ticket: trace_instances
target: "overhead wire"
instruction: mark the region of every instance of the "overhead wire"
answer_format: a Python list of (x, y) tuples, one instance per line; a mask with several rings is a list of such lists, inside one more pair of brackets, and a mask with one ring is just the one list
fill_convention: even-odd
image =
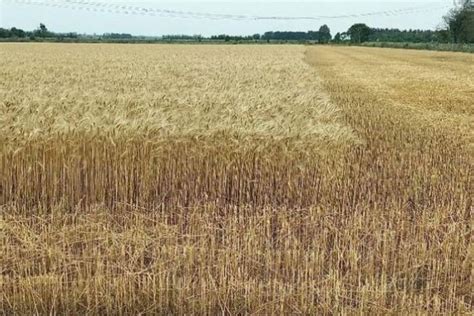
[(258, 20), (284, 20), (288, 21), (297, 20), (314, 20), (360, 18), (379, 16), (395, 16), (429, 12), (449, 8), (450, 6), (446, 4), (435, 6), (428, 6), (404, 8), (390, 10), (351, 14), (339, 15), (292, 16), (273, 16), (245, 15), (225, 14), (202, 12), (162, 9), (132, 5), (120, 4), (105, 2), (81, 0), (44, 1), (32, 0), (4, 0), (20, 4), (59, 8), (97, 12), (102, 13), (164, 17), (171, 18), (198, 19), (225, 20), (245, 21)]

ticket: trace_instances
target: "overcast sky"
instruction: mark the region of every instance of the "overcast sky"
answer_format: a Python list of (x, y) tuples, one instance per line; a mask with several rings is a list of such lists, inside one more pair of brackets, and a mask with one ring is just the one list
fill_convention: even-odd
[[(37, 3), (60, 4), (64, 6), (65, 1), (19, 0), (0, 0), (0, 26), (9, 28), (14, 26), (28, 30), (34, 29), (41, 23), (46, 24), (49, 29), (57, 32), (100, 33), (110, 32), (131, 33), (137, 35), (196, 34), (206, 35), (221, 34), (249, 34), (280, 30), (302, 31), (317, 30), (321, 24), (328, 24), (333, 34), (347, 30), (353, 23), (362, 22), (374, 27), (425, 29), (434, 29), (439, 26), (445, 13), (454, 6), (455, 0), (417, 0), (411, 1), (377, 0), (295, 1), (274, 2), (270, 0), (250, 1), (246, 0), (222, 1), (181, 0), (170, 2), (170, 0), (140, 1), (135, 2), (129, 1), (92, 0), (83, 2), (93, 2), (97, 4), (109, 3), (116, 9), (113, 5), (130, 5), (141, 8), (180, 11), (188, 11), (196, 13), (223, 14), (268, 17), (312, 17), (323, 16), (327, 17), (310, 20), (277, 20), (269, 19), (257, 20), (253, 19), (245, 20), (194, 18), (187, 16), (155, 16), (89, 11), (85, 8), (96, 8), (101, 6), (88, 6), (75, 4), (75, 9), (41, 5)], [(352, 17), (334, 18), (343, 15), (360, 15), (368, 13), (372, 15)], [(380, 11), (390, 11), (385, 13), (373, 14)], [(408, 12), (404, 9), (415, 9)]]

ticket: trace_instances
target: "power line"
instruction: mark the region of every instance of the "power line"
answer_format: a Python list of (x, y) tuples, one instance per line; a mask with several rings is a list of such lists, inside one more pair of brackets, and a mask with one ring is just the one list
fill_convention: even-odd
[(145, 8), (104, 3), (81, 1), (49, 1), (17, 0), (5, 0), (8, 1), (28, 5), (48, 7), (61, 8), (96, 12), (131, 15), (156, 16), (178, 18), (189, 18), (200, 19), (204, 18), (213, 19), (236, 19), (243, 20), (244, 16), (223, 15), (203, 13), (186, 12), (182, 11), (166, 10), (150, 8)]
[(115, 4), (100, 2), (96, 2), (81, 0), (66, 0), (66, 2), (84, 5), (114, 7), (126, 10), (129, 10), (139, 12), (154, 12), (187, 16), (211, 17), (215, 18), (232, 19), (257, 20), (301, 20), (324, 19), (329, 19), (348, 18), (369, 16), (378, 15), (384, 15), (388, 16), (416, 12), (426, 12), (427, 9), (434, 9), (447, 8), (444, 4), (442, 7), (434, 8), (431, 6), (428, 8), (426, 6), (420, 7), (400, 9), (382, 11), (348, 15), (326, 16), (301, 16), (297, 17), (285, 16), (260, 16), (238, 15), (232, 15), (209, 13), (201, 13), (185, 11), (166, 10), (140, 7), (134, 6), (117, 5)]
[(301, 20), (347, 19), (350, 18), (361, 18), (379, 16), (395, 16), (429, 12), (451, 8), (447, 5), (415, 7), (364, 13), (341, 15), (326, 16), (322, 15), (314, 16), (263, 16), (223, 14), (172, 10), (111, 3), (81, 0), (46, 1), (24, 0), (5, 0), (21, 4), (49, 7), (105, 13), (130, 15), (155, 16), (173, 18), (196, 19), (227, 20), (245, 21), (256, 20), (284, 20), (288, 21)]

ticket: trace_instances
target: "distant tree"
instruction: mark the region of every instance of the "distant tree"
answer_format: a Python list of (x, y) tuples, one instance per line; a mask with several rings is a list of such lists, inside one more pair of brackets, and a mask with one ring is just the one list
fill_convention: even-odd
[(320, 41), (320, 35), (319, 31), (308, 31), (307, 36), (307, 40), (316, 41)]
[(343, 32), (342, 34), (341, 32), (341, 41), (346, 42), (344, 41), (348, 41), (350, 40), (350, 36), (347, 32)]
[(356, 43), (362, 43), (368, 41), (371, 33), (371, 29), (365, 24), (359, 23), (351, 26), (347, 32), (347, 33), (351, 38), (351, 42)]
[[(124, 39), (129, 40), (127, 39), (131, 39), (134, 37), (130, 34), (126, 33), (106, 33), (101, 36), (105, 39)], [(193, 37), (191, 36), (187, 36), (191, 38)]]
[(449, 31), (444, 29), (441, 29), (437, 30), (435, 34), (436, 34), (436, 42), (446, 43), (450, 42), (451, 37)]
[(7, 38), (11, 37), (11, 33), (10, 30), (6, 29), (0, 28), (0, 38)]
[(26, 36), (26, 32), (21, 29), (18, 29), (14, 27), (10, 29), (11, 36), (15, 37), (22, 38)]
[(319, 32), (319, 42), (322, 43), (328, 43), (332, 38), (331, 34), (330, 29), (327, 25), (324, 25), (320, 27)]
[(255, 34), (251, 37), (255, 40), (260, 40), (261, 37), (260, 34)]
[(339, 32), (337, 33), (336, 34), (334, 38), (334, 42), (336, 43), (340, 43), (342, 41), (341, 37), (341, 33)]
[(320, 34), (318, 31), (298, 32), (282, 31), (284, 32), (278, 31), (274, 32), (268, 32), (264, 33), (261, 37), (261, 39), (269, 41), (269, 40), (286, 41), (319, 41), (320, 39)]
[(448, 31), (450, 35), (451, 41), (455, 43), (474, 43), (474, 9), (470, 1), (466, 1), (463, 6), (457, 9), (453, 9), (444, 17), (444, 21)]
[(41, 37), (45, 38), (46, 37), (50, 37), (54, 36), (54, 34), (49, 32), (45, 24), (41, 23), (40, 22), (39, 28), (33, 32), (33, 36)]
[(414, 43), (431, 42), (437, 41), (438, 37), (436, 32), (431, 30), (405, 30), (382, 28), (372, 28), (368, 40), (372, 42), (410, 42)]
[(64, 34), (65, 37), (70, 38), (78, 38), (79, 36), (78, 34), (74, 32), (72, 32)]
[(40, 24), (39, 28), (42, 33), (44, 33), (48, 32), (48, 30), (46, 26), (44, 25), (46, 24), (41, 23)]

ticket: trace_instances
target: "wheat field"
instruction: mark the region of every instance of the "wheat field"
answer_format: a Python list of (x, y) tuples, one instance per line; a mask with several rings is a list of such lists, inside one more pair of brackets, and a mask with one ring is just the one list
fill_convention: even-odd
[(472, 244), (472, 168), (474, 149), (474, 55), (466, 54), (349, 47), (168, 45), (0, 44), (0, 314), (89, 314), (93, 315), (166, 314), (466, 314), (473, 313), (474, 255)]

